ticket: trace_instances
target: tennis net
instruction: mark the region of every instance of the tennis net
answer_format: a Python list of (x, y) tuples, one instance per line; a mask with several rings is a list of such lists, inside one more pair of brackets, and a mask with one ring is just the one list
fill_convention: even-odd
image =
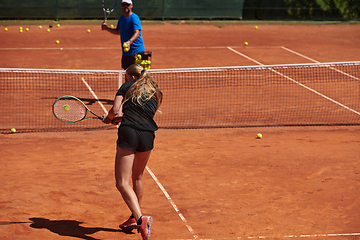
[[(162, 114), (157, 113), (155, 118), (160, 128), (209, 128), (287, 126), (351, 125), (360, 125), (360, 61), (352, 62), (304, 64), (202, 68), (149, 70), (150, 74), (158, 83), (164, 94), (163, 103), (161, 107)], [(93, 111), (101, 115), (111, 108), (115, 94), (124, 77), (122, 71), (68, 70), (30, 69), (10, 69), (0, 68), (0, 99), (2, 104), (0, 112), (0, 128), (2, 133), (8, 133), (12, 127), (20, 131), (52, 131), (79, 130), (116, 127), (105, 125), (100, 120), (88, 120), (73, 124), (63, 123), (55, 119), (52, 113), (52, 104), (59, 97), (65, 95), (72, 95), (81, 99)]]

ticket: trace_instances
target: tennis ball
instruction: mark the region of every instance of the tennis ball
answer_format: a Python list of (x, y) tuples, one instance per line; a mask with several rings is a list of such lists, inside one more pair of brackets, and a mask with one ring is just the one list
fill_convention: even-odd
[(70, 106), (67, 104), (66, 103), (63, 107), (64, 111), (66, 112), (70, 110)]
[(19, 30), (23, 30), (23, 28), (21, 27), (19, 27)]
[(127, 48), (128, 46), (125, 42), (123, 45), (124, 48)]
[(247, 46), (248, 44), (248, 42), (245, 42), (244, 45)]
[(50, 29), (47, 29), (47, 32), (50, 32)]
[(113, 28), (115, 26), (111, 24), (111, 28)]
[(8, 31), (8, 28), (4, 27), (6, 28), (3, 30)]
[(127, 52), (129, 51), (129, 48), (124, 48), (124, 51)]
[(61, 42), (58, 40), (56, 40), (56, 44), (59, 44)]
[(262, 134), (260, 133), (258, 133), (257, 136), (258, 139), (261, 139), (262, 138)]
[(40, 24), (39, 29), (42, 29), (42, 26)]
[(86, 31), (89, 33), (92, 31), (89, 29)]
[(24, 29), (27, 31), (29, 31), (29, 28)]
[(21, 29), (18, 31), (21, 33), (24, 31)]
[(258, 29), (258, 26), (255, 26), (255, 29)]
[(60, 27), (60, 24), (57, 24), (57, 27)]
[(11, 128), (11, 132), (14, 133), (16, 132), (16, 129), (15, 128)]

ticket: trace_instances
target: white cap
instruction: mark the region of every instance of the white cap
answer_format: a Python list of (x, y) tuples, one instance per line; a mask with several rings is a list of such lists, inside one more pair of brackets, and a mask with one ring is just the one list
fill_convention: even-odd
[(132, 0), (122, 0), (122, 3), (134, 4), (132, 2)]

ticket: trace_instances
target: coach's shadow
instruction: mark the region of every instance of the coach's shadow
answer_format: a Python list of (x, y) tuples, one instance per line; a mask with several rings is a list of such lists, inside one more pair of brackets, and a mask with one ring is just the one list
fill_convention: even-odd
[(74, 237), (82, 239), (91, 240), (100, 240), (91, 236), (87, 236), (100, 231), (113, 232), (123, 232), (127, 234), (135, 234), (131, 232), (125, 232), (119, 229), (104, 228), (98, 227), (87, 227), (79, 226), (83, 223), (78, 221), (72, 220), (51, 220), (43, 218), (30, 218), (28, 219), (34, 223), (30, 223), (30, 227), (38, 229), (46, 229), (61, 236), (67, 236)]

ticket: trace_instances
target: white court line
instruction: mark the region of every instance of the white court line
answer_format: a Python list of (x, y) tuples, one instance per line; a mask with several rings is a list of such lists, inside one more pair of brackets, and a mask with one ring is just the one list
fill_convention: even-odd
[(86, 86), (95, 98), (106, 114), (108, 114), (107, 110), (106, 109), (102, 103), (101, 103), (99, 99), (95, 93), (91, 88), (84, 78), (82, 77), (81, 79)]
[[(316, 238), (327, 237), (337, 237), (356, 236), (360, 236), (360, 233), (345, 233), (341, 234), (323, 234), (297, 235), (288, 235), (281, 237), (284, 238), (311, 238), (318, 237)], [(228, 239), (259, 239), (278, 238), (280, 237), (270, 236), (260, 236), (256, 237), (243, 237), (227, 238), (223, 238), (224, 240)], [(214, 239), (208, 238), (206, 239), (197, 239), (200, 240), (216, 240)], [(171, 239), (174, 240), (193, 240), (191, 239)], [(217, 240), (219, 240), (218, 238)]]
[(160, 182), (155, 175), (147, 165), (146, 168), (149, 173), (157, 184), (164, 194), (174, 209), (177, 213), (178, 215), (185, 224), (189, 231), (193, 236), (194, 238), (192, 239), (197, 239), (198, 236), (194, 234), (193, 228), (187, 223), (187, 221), (184, 216), (180, 212), (178, 208), (171, 198), (170, 196)]
[[(287, 48), (283, 46), (281, 48), (292, 53), (307, 59), (316, 63), (322, 63), (318, 61), (304, 55), (292, 50)], [(347, 76), (356, 80), (360, 81), (360, 78), (358, 78), (342, 71), (332, 67), (328, 67), (331, 69)]]
[[(104, 50), (121, 49), (120, 46), (118, 47), (70, 47), (62, 48), (58, 47), (48, 48), (37, 48), (35, 47), (31, 48), (27, 47), (23, 48), (0, 48), (0, 52), (2, 50), (53, 50)], [(149, 50), (156, 49), (225, 49), (229, 47), (221, 46), (212, 46), (214, 47), (208, 46), (209, 47), (203, 46), (205, 47), (149, 47)], [(247, 47), (241, 46), (232, 46), (232, 48), (282, 48), (282, 46), (245, 46)]]
[(241, 56), (249, 60), (254, 62), (255, 63), (259, 65), (265, 65), (259, 62), (254, 59), (251, 58), (246, 55), (239, 52), (235, 50), (231, 47), (227, 47), (228, 49)]
[[(311, 88), (306, 86), (307, 85), (302, 84), (291, 78), (275, 70), (270, 68), (271, 71), (282, 76), (287, 79), (310, 91), (332, 102), (354, 113), (358, 115), (360, 115), (360, 112), (358, 112), (350, 108), (345, 105), (330, 98)], [(264, 65), (263, 64), (235, 50), (230, 47), (228, 47), (228, 49), (256, 63), (260, 65)], [(338, 70), (339, 72), (343, 73), (342, 71)], [(332, 68), (332, 69), (337, 70), (337, 69)], [(357, 77), (356, 79), (358, 79)]]

